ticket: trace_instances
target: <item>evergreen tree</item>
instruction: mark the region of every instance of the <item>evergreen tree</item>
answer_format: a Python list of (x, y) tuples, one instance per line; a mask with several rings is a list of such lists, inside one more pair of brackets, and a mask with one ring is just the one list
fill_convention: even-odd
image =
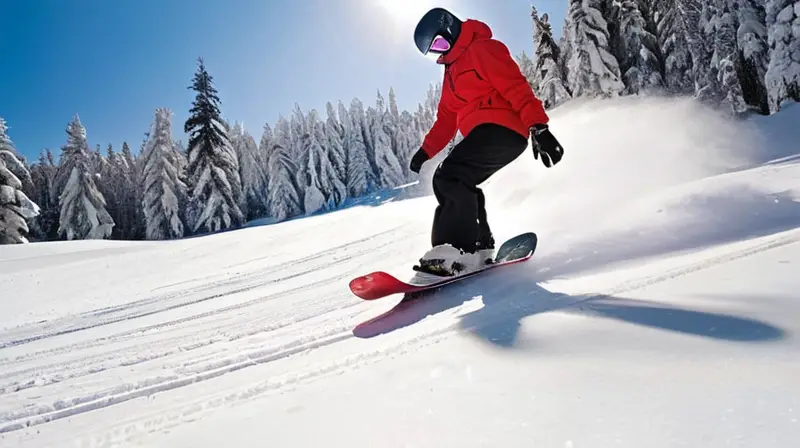
[(404, 122), (402, 114), (400, 113), (394, 88), (390, 88), (389, 95), (388, 110), (384, 117), (384, 128), (386, 132), (390, 137), (391, 143), (391, 149), (400, 169), (401, 180), (404, 181), (408, 179), (411, 173), (408, 166), (411, 155), (418, 148), (412, 148), (412, 143), (410, 143), (408, 133), (412, 131), (413, 125), (413, 120), (408, 127)]
[(658, 49), (656, 37), (647, 30), (647, 22), (641, 11), (637, 0), (622, 0), (616, 16), (619, 24), (620, 40), (620, 51), (617, 55), (622, 75), (626, 88), (626, 93), (631, 94), (645, 93), (652, 91), (660, 90), (663, 85), (663, 79), (661, 73), (659, 60), (657, 55)]
[(120, 185), (118, 200), (118, 206), (124, 225), (120, 230), (119, 235), (120, 239), (137, 240), (145, 238), (144, 212), (140, 206), (143, 195), (143, 183), (140, 167), (127, 142), (123, 142), (121, 153), (117, 161), (121, 175), (119, 179)]
[(538, 95), (546, 109), (552, 108), (569, 99), (570, 95), (564, 84), (565, 79), (560, 67), (560, 50), (553, 37), (552, 30), (547, 14), (539, 17), (536, 8), (531, 6), (531, 15), (534, 26), (534, 40), (536, 44), (536, 63), (533, 69), (533, 84), (538, 86)]
[[(339, 199), (335, 205), (339, 205), (347, 198), (346, 179), (346, 165), (347, 161), (344, 142), (345, 136), (345, 132), (344, 128), (337, 115), (331, 102), (326, 103), (327, 116), (324, 128), (327, 151), (328, 158), (334, 170), (337, 179), (345, 188), (344, 194)], [(343, 107), (340, 102), (340, 108)]]
[(736, 35), (738, 48), (737, 69), (745, 102), (763, 114), (769, 114), (768, 96), (765, 82), (769, 61), (769, 51), (764, 2), (763, 0), (735, 0), (735, 8), (738, 24)]
[(770, 50), (770, 59), (767, 72), (765, 76), (770, 111), (775, 112), (779, 110), (783, 101), (790, 99), (796, 101), (800, 101), (800, 36), (798, 36), (800, 28), (800, 8), (795, 0), (766, 0), (766, 22), (768, 33), (768, 42)]
[(258, 146), (258, 158), (261, 162), (263, 175), (263, 186), (262, 193), (263, 197), (264, 211), (265, 215), (269, 214), (270, 207), (269, 198), (269, 155), (274, 144), (274, 137), (272, 129), (269, 123), (265, 123), (262, 129), (262, 134)]
[(625, 87), (620, 78), (620, 71), (618, 62), (611, 51), (608, 25), (601, 12), (605, 6), (603, 0), (570, 0), (567, 16), (569, 32), (571, 39), (571, 55), (569, 63), (568, 86), (574, 97), (586, 96), (591, 97), (608, 97), (620, 95)]
[(398, 161), (402, 167), (405, 180), (410, 180), (412, 175), (416, 176), (416, 173), (411, 172), (409, 167), (410, 161), (414, 154), (419, 148), (421, 144), (420, 138), (416, 132), (416, 125), (413, 116), (407, 111), (403, 111), (399, 116), (395, 150)]
[(141, 156), (143, 171), (143, 196), (142, 205), (146, 227), (145, 235), (148, 240), (161, 240), (179, 238), (184, 237), (183, 211), (186, 205), (186, 187), (180, 179), (179, 170), (180, 160), (171, 136), (171, 110), (160, 108), (156, 110), (148, 142)]
[(189, 134), (187, 175), (190, 193), (189, 220), (193, 232), (203, 231), (212, 232), (241, 226), (244, 222), (245, 218), (239, 206), (239, 200), (242, 196), (241, 180), (237, 169), (238, 164), (220, 115), (218, 92), (212, 85), (213, 79), (206, 69), (201, 57), (190, 89), (197, 93), (188, 118), (184, 126), (184, 131)]
[[(534, 63), (525, 51), (522, 51), (520, 55), (515, 58), (521, 72), (534, 92), (538, 93), (540, 89), (540, 85), (537, 79), (536, 72), (536, 67)], [(534, 42), (537, 42), (535, 34), (534, 35)]]
[(41, 210), (39, 215), (30, 225), (31, 236), (41, 241), (55, 240), (58, 236), (58, 229), (59, 211), (58, 202), (54, 200), (53, 185), (56, 172), (56, 167), (53, 155), (49, 149), (46, 149), (41, 152), (37, 163), (30, 168), (33, 187), (33, 193), (30, 198), (39, 206)]
[(56, 176), (55, 183), (58, 187), (60, 212), (58, 233), (60, 237), (65, 237), (69, 240), (82, 239), (101, 239), (110, 237), (115, 224), (112, 218), (106, 210), (106, 201), (96, 185), (91, 152), (88, 146), (85, 129), (79, 119), (77, 114), (65, 129), (68, 136), (66, 144), (62, 149), (61, 160)]
[(570, 19), (568, 15), (564, 20), (562, 27), (562, 35), (559, 40), (558, 45), (560, 52), (559, 68), (562, 74), (563, 83), (568, 92), (573, 93), (569, 89), (569, 81), (570, 77), (569, 64), (572, 59), (574, 51), (572, 45), (574, 40), (571, 33)]
[(668, 91), (679, 94), (688, 94), (694, 92), (692, 58), (688, 43), (686, 19), (683, 13), (678, 6), (679, 0), (659, 0), (656, 4), (655, 13), (657, 24), (657, 35), (663, 59), (664, 83)]
[(264, 193), (266, 188), (265, 164), (260, 155), (259, 149), (254, 137), (242, 127), (240, 123), (236, 123), (233, 128), (231, 138), (233, 146), (239, 162), (239, 171), (242, 183), (243, 195), (243, 203), (241, 207), (250, 219), (262, 217), (266, 214), (266, 197)]
[(368, 160), (367, 147), (364, 136), (364, 115), (362, 103), (357, 99), (352, 99), (350, 110), (347, 116), (347, 121), (346, 125), (347, 133), (347, 140), (346, 144), (347, 152), (347, 186), (351, 197), (359, 197), (369, 192), (374, 190), (374, 181), (375, 173)]
[(309, 112), (307, 123), (308, 129), (307, 136), (304, 140), (304, 152), (308, 155), (305, 159), (305, 165), (301, 169), (305, 174), (306, 179), (304, 201), (306, 214), (310, 214), (322, 209), (329, 209), (342, 201), (346, 195), (346, 187), (338, 178), (337, 174), (322, 144), (327, 140), (323, 123), (314, 109)]
[(395, 133), (395, 129), (392, 129), (392, 121), (384, 99), (380, 92), (377, 93), (376, 108), (369, 108), (367, 116), (367, 125), (373, 141), (373, 149), (375, 170), (378, 178), (378, 185), (385, 188), (389, 188), (394, 187), (403, 183), (404, 179), (403, 171), (395, 154), (392, 145), (391, 135)]
[(717, 104), (734, 114), (743, 112), (746, 108), (736, 66), (738, 55), (736, 40), (736, 31), (735, 16), (731, 11), (727, 0), (713, 0), (704, 5), (704, 28), (706, 41), (712, 50), (709, 75), (714, 78), (700, 98), (713, 104)]
[(0, 244), (12, 244), (27, 243), (29, 230), (27, 220), (35, 218), (40, 212), (39, 206), (28, 198), (22, 190), (23, 184), (21, 177), (31, 183), (30, 172), (19, 157), (12, 141), (8, 135), (6, 121), (0, 117)]
[(282, 116), (277, 121), (271, 146), (267, 151), (267, 165), (269, 215), (280, 221), (298, 215), (301, 211), (300, 199), (292, 172), (296, 172), (297, 167), (291, 155), (291, 128), (289, 120)]

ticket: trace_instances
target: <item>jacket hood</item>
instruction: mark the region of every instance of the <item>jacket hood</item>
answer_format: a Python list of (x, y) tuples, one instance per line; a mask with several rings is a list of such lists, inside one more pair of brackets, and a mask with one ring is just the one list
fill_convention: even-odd
[(437, 59), (437, 63), (444, 64), (449, 64), (453, 62), (462, 55), (472, 42), (481, 39), (488, 39), (492, 38), (493, 34), (490, 28), (486, 23), (477, 20), (469, 19), (462, 24), (460, 33), (452, 49), (446, 54), (442, 55)]

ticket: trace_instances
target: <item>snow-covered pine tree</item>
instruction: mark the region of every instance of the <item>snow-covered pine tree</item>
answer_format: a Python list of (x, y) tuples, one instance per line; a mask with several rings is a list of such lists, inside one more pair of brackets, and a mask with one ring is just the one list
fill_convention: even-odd
[(703, 90), (711, 90), (716, 81), (710, 70), (710, 61), (714, 46), (707, 42), (704, 30), (705, 16), (707, 12), (702, 0), (675, 0), (675, 5), (683, 21), (688, 51), (691, 55), (692, 65), (691, 79), (693, 86), (694, 97), (700, 99), (705, 95)]
[(562, 27), (562, 34), (558, 42), (558, 46), (560, 51), (559, 66), (562, 76), (563, 84), (570, 94), (573, 94), (569, 89), (569, 84), (568, 80), (570, 79), (569, 67), (569, 63), (572, 59), (574, 51), (572, 45), (574, 40), (571, 34), (571, 29), (569, 17), (565, 17)]
[(95, 182), (95, 175), (92, 171), (92, 155), (87, 143), (86, 132), (77, 113), (67, 127), (67, 142), (62, 149), (61, 160), (56, 175), (55, 182), (59, 196), (59, 204), (60, 210), (58, 235), (69, 240), (82, 239), (102, 239), (110, 237), (115, 223), (106, 209), (106, 202)]
[(25, 178), (31, 183), (30, 172), (18, 155), (15, 147), (7, 132), (7, 126), (5, 120), (0, 116), (0, 244), (14, 244), (27, 243), (29, 230), (27, 221), (39, 215), (40, 211), (39, 206), (35, 203), (22, 191), (23, 181), (20, 177)]
[(747, 108), (743, 95), (738, 75), (736, 62), (738, 58), (738, 54), (736, 38), (736, 17), (732, 12), (727, 0), (712, 0), (704, 5), (705, 11), (703, 23), (706, 41), (711, 44), (712, 52), (710, 63), (710, 73), (715, 79), (703, 93), (700, 98), (712, 104), (716, 104), (734, 114), (744, 112)]
[[(332, 103), (328, 102), (326, 105), (327, 115), (324, 127), (326, 152), (329, 160), (335, 172), (336, 177), (340, 184), (344, 186), (344, 192), (334, 205), (339, 206), (347, 198), (346, 177), (346, 156), (344, 143), (345, 133), (344, 127), (338, 118)], [(340, 101), (340, 110), (342, 106)]]
[[(338, 118), (337, 122), (342, 144), (342, 152), (344, 161), (343, 170), (341, 174), (341, 179), (347, 187), (349, 184), (348, 177), (349, 151), (348, 146), (351, 139), (349, 135), (352, 130), (352, 126), (349, 119), (349, 112), (343, 101), (339, 100), (337, 106)], [(350, 195), (349, 188), (348, 189), (348, 196)]]
[(610, 37), (606, 22), (600, 10), (604, 5), (602, 0), (569, 0), (569, 8), (567, 14), (569, 33), (571, 40), (571, 55), (568, 65), (568, 85), (573, 97), (610, 97), (617, 96), (622, 93), (625, 87), (620, 77), (619, 63), (610, 50)]
[[(535, 65), (533, 61), (524, 50), (515, 58), (521, 72), (534, 92), (538, 93), (540, 89), (540, 86), (537, 79)], [(534, 32), (534, 45), (537, 41)]]
[(426, 121), (425, 115), (425, 111), (422, 104), (418, 102), (418, 107), (416, 112), (414, 113), (415, 121), (415, 132), (419, 137), (421, 142), (424, 137), (425, 133), (429, 128), (425, 125)]
[(355, 128), (349, 111), (345, 105), (340, 101), (338, 105), (339, 113), (339, 121), (341, 126), (343, 147), (345, 156), (345, 173), (344, 182), (347, 188), (348, 196), (353, 197), (358, 197), (366, 193), (368, 189), (367, 178), (367, 171), (369, 166), (366, 157), (366, 149), (360, 127)]
[(429, 88), (426, 93), (426, 99), (423, 107), (424, 111), (423, 134), (428, 132), (428, 130), (432, 127), (436, 117), (438, 108), (438, 104), (442, 94), (442, 85), (440, 81), (434, 84), (429, 84)]
[(171, 136), (171, 126), (172, 114), (170, 110), (165, 108), (160, 108), (156, 110), (147, 144), (141, 156), (143, 172), (143, 195), (142, 206), (146, 226), (145, 237), (150, 240), (162, 240), (179, 238), (183, 237), (185, 232), (184, 219), (184, 212), (186, 205), (186, 187), (180, 179), (179, 170), (180, 160)]
[(736, 34), (738, 51), (737, 66), (743, 97), (746, 103), (763, 114), (769, 114), (769, 108), (767, 92), (765, 81), (769, 60), (769, 51), (765, 12), (765, 2), (761, 0), (728, 0), (733, 2), (733, 9), (736, 13), (737, 23), (737, 30)]
[(223, 121), (223, 127), (230, 143), (230, 146), (234, 153), (236, 162), (235, 169), (242, 181), (242, 187), (241, 194), (237, 199), (237, 203), (243, 215), (246, 217), (248, 216), (248, 210), (247, 203), (244, 191), (244, 182), (242, 178), (241, 163), (242, 152), (244, 149), (244, 140), (243, 129), (237, 121), (232, 125), (226, 121)]
[(358, 197), (374, 190), (378, 183), (375, 166), (371, 163), (367, 136), (368, 132), (363, 105), (360, 100), (354, 98), (351, 103), (350, 110), (348, 114), (348, 137), (347, 148), (348, 152), (347, 185), (351, 197)]
[(664, 78), (664, 70), (665, 62), (658, 37), (657, 6), (660, 0), (635, 0), (644, 21), (645, 40), (645, 44), (657, 59), (657, 66), (662, 80), (661, 91), (665, 86), (663, 82)]
[(295, 163), (299, 170), (294, 173), (296, 183), (299, 189), (298, 192), (302, 197), (303, 192), (301, 187), (306, 184), (305, 173), (301, 168), (305, 165), (306, 159), (308, 155), (304, 152), (304, 140), (308, 137), (306, 121), (306, 117), (300, 107), (296, 102), (289, 120), (291, 131), (290, 137), (291, 145), (291, 155)]
[(639, 0), (622, 0), (618, 12), (616, 19), (619, 25), (620, 45), (620, 51), (617, 56), (621, 73), (626, 87), (625, 94), (644, 94), (661, 90), (664, 84), (660, 68), (660, 64), (657, 54), (661, 52), (658, 48), (656, 37), (647, 30), (647, 23), (640, 9)]
[(333, 210), (347, 198), (347, 189), (346, 185), (340, 178), (330, 158), (328, 145), (328, 137), (326, 131), (326, 122), (321, 119), (314, 109), (312, 111), (311, 128), (310, 130), (313, 137), (312, 141), (318, 144), (320, 153), (318, 161), (315, 162), (315, 169), (319, 174), (320, 189), (325, 199), (324, 210)]
[(695, 81), (695, 98), (706, 103), (718, 104), (721, 90), (717, 78), (717, 70), (710, 64), (714, 53), (714, 45), (713, 34), (711, 40), (706, 31), (712, 21), (712, 16), (715, 12), (715, 6), (704, 0), (679, 0), (679, 6), (684, 12), (687, 19), (689, 42), (692, 51), (694, 72), (693, 77)]
[(770, 49), (770, 60), (766, 76), (766, 85), (768, 92), (769, 107), (771, 112), (777, 112), (785, 100), (800, 101), (800, 30), (800, 4), (795, 0), (766, 0), (766, 21), (768, 33), (768, 42)]
[(653, 6), (657, 29), (657, 34), (664, 65), (664, 81), (666, 89), (670, 92), (677, 94), (689, 94), (694, 92), (692, 59), (687, 39), (686, 19), (678, 7), (679, 0), (657, 0)]
[[(227, 119), (223, 118), (221, 122), (224, 134), (226, 135), (230, 146), (230, 148), (234, 155), (234, 166), (233, 168), (239, 176), (240, 183), (241, 185), (241, 163), (239, 155), (235, 146), (237, 137), (234, 134), (238, 132), (240, 136), (243, 136), (243, 128), (239, 127), (238, 130), (233, 127), (239, 122), (235, 122), (233, 126)], [(239, 208), (246, 220), (248, 215), (247, 204), (243, 184), (239, 190), (239, 194), (237, 201)]]
[(36, 204), (40, 206), (40, 213), (34, 221), (30, 223), (30, 235), (41, 241), (56, 240), (58, 237), (58, 228), (59, 210), (58, 203), (54, 198), (52, 191), (56, 171), (56, 167), (53, 155), (49, 149), (46, 149), (41, 152), (37, 163), (32, 165), (30, 171), (33, 187), (33, 193), (30, 197)]
[(238, 204), (241, 197), (241, 181), (237, 168), (237, 161), (221, 119), (217, 91), (212, 84), (213, 79), (206, 69), (201, 57), (191, 87), (197, 93), (190, 114), (184, 126), (184, 132), (189, 133), (187, 178), (190, 196), (188, 221), (191, 225), (192, 232), (213, 232), (241, 226), (246, 219)]
[(106, 208), (108, 212), (115, 224), (111, 237), (113, 239), (119, 239), (123, 230), (127, 225), (122, 218), (120, 202), (120, 198), (123, 176), (119, 169), (118, 160), (118, 155), (111, 144), (108, 144), (105, 157), (99, 163), (95, 161), (95, 169), (99, 169), (97, 184), (98, 188), (102, 193), (107, 205)]
[(346, 193), (346, 187), (339, 179), (323, 145), (326, 140), (323, 123), (319, 118), (317, 111), (312, 109), (306, 118), (307, 133), (302, 141), (303, 146), (302, 151), (306, 155), (303, 159), (304, 165), (300, 167), (305, 182), (304, 186), (304, 210), (307, 215), (334, 206), (342, 201)]
[(389, 113), (384, 99), (380, 92), (377, 92), (376, 108), (369, 108), (367, 114), (367, 120), (368, 132), (372, 137), (374, 164), (378, 179), (378, 185), (384, 188), (391, 188), (399, 185), (403, 183), (405, 177), (402, 169), (392, 147), (391, 133), (393, 132), (389, 123)]
[(552, 30), (547, 13), (540, 18), (537, 9), (532, 5), (531, 14), (534, 27), (534, 41), (536, 45), (536, 63), (533, 69), (533, 84), (538, 86), (537, 94), (546, 109), (553, 108), (571, 97), (564, 84), (564, 77), (560, 67), (560, 51), (553, 37)]
[(409, 164), (412, 157), (419, 147), (421, 142), (418, 138), (414, 117), (409, 112), (404, 110), (399, 116), (397, 121), (394, 152), (402, 169), (405, 182), (412, 179), (412, 175), (416, 177), (416, 173), (411, 172), (409, 168)]
[[(176, 156), (177, 169), (180, 181), (186, 186), (188, 185), (187, 169), (188, 163), (187, 153), (181, 140), (176, 140), (174, 144), (173, 150)], [(186, 198), (187, 202), (183, 212), (184, 222), (186, 222), (186, 210), (188, 207), (188, 189)]]
[(417, 148), (413, 148), (408, 134), (413, 131), (413, 120), (408, 124), (403, 121), (403, 117), (398, 108), (396, 96), (394, 89), (390, 87), (389, 94), (388, 111), (384, 125), (386, 131), (390, 134), (392, 151), (398, 162), (401, 172), (404, 181), (408, 180), (411, 173), (408, 166), (411, 157), (413, 153)]
[(265, 164), (262, 160), (258, 146), (253, 136), (238, 122), (233, 127), (231, 140), (239, 163), (239, 171), (242, 183), (244, 204), (240, 207), (249, 219), (262, 218), (266, 212), (266, 197), (264, 193), (266, 186)]
[(269, 215), (279, 221), (301, 214), (302, 208), (293, 173), (297, 172), (297, 167), (291, 153), (292, 145), (291, 126), (287, 118), (280, 116), (276, 124), (274, 134), (270, 147), (266, 148)]
[(274, 144), (274, 136), (272, 128), (269, 123), (265, 123), (262, 129), (262, 134), (258, 144), (258, 160), (260, 160), (262, 165), (262, 170), (264, 177), (264, 182), (262, 191), (263, 201), (265, 208), (264, 213), (266, 217), (269, 213), (270, 208), (269, 197), (269, 167), (268, 163), (269, 155)]
[(119, 205), (125, 226), (121, 228), (119, 234), (121, 239), (134, 240), (138, 240), (145, 237), (144, 213), (141, 207), (142, 189), (143, 184), (140, 165), (131, 150), (127, 142), (123, 142), (122, 149), (118, 160), (120, 171), (122, 175), (119, 197)]

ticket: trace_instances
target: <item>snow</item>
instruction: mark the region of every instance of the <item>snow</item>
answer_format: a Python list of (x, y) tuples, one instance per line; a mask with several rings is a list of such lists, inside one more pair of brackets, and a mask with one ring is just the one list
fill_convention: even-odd
[(346, 290), (350, 277), (379, 268), (410, 278), (410, 266), (427, 250), (434, 200), (430, 195), (356, 204), (340, 211), (200, 237), (163, 241), (65, 241), (0, 247), (0, 446), (26, 447), (103, 446), (187, 447), (252, 446), (356, 446), (715, 447), (794, 446), (800, 436), (800, 341), (800, 299), (800, 156), (796, 146), (800, 108), (789, 106), (775, 115), (736, 122), (714, 115), (693, 100), (619, 98), (607, 100), (573, 100), (550, 111), (552, 129), (566, 149), (564, 161), (548, 170), (526, 153), (486, 184), (489, 217), (498, 241), (530, 229), (539, 233), (539, 248), (531, 261), (458, 283), (385, 324), (354, 334), (353, 327), (393, 307), (396, 296), (365, 303)]

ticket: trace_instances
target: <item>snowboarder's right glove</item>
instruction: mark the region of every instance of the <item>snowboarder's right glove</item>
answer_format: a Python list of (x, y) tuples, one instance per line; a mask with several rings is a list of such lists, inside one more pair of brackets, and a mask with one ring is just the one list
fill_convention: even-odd
[(411, 160), (409, 166), (410, 170), (418, 174), (424, 162), (426, 162), (429, 158), (428, 154), (421, 148), (414, 154)]
[(555, 137), (550, 131), (546, 124), (537, 124), (530, 128), (531, 142), (534, 158), (538, 160), (540, 153), (542, 157), (542, 163), (548, 168), (558, 163), (561, 159), (564, 152), (563, 148)]

